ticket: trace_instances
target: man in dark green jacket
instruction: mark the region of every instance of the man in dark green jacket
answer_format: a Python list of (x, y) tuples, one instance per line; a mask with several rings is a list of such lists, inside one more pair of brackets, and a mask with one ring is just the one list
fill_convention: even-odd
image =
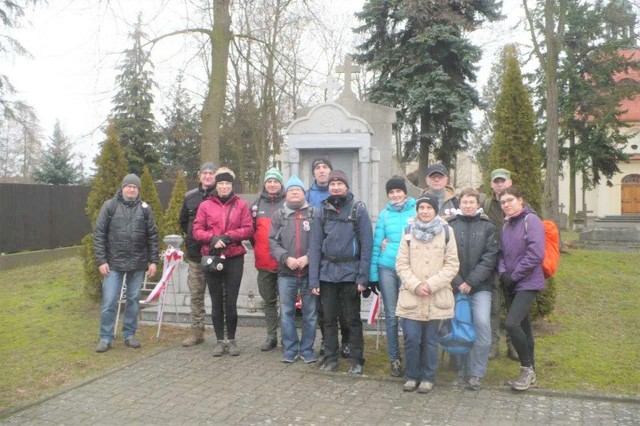
[(123, 325), (124, 344), (129, 347), (139, 348), (140, 344), (136, 337), (140, 290), (146, 272), (149, 277), (155, 276), (157, 262), (159, 258), (158, 230), (150, 206), (146, 203), (140, 200), (139, 194), (141, 182), (139, 177), (134, 174), (129, 174), (123, 179), (122, 184), (115, 197), (105, 202), (100, 210), (94, 230), (94, 252), (99, 270), (104, 279), (102, 285), (102, 301), (100, 309), (100, 342), (95, 352), (105, 352), (110, 348), (114, 335), (117, 306), (123, 280), (126, 275), (126, 304)]

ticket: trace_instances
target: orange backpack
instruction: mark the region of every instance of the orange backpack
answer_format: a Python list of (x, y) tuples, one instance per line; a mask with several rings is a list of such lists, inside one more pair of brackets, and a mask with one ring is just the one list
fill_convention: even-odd
[[(545, 254), (542, 263), (542, 267), (545, 278), (550, 278), (556, 273), (560, 262), (560, 233), (555, 223), (549, 220), (543, 220), (542, 222), (545, 234)], [(528, 231), (527, 220), (529, 215), (528, 213), (525, 217), (525, 239)]]

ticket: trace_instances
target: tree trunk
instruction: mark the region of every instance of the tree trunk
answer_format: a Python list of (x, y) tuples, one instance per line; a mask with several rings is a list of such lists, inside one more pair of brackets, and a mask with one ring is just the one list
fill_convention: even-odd
[(576, 212), (576, 170), (575, 147), (575, 133), (572, 131), (569, 137), (569, 198), (568, 221), (568, 228), (572, 230)]
[(429, 163), (429, 156), (432, 143), (432, 137), (430, 127), (429, 114), (421, 114), (420, 124), (419, 147), (419, 154), (418, 187), (426, 187), (425, 177), (427, 168)]
[(210, 35), (210, 40), (212, 53), (211, 58), (211, 74), (209, 80), (208, 91), (203, 105), (202, 120), (201, 162), (212, 161), (219, 164), (220, 156), (220, 136), (222, 119), (224, 112), (228, 67), (229, 47), (232, 36), (230, 29), (231, 22), (230, 9), (230, 0), (214, 0), (214, 20), (213, 29)]

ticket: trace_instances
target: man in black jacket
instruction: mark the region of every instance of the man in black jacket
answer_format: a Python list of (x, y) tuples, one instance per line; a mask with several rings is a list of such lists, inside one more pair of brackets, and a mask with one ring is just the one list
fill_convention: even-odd
[(215, 188), (215, 174), (218, 167), (212, 162), (206, 162), (201, 166), (199, 178), (200, 182), (198, 187), (186, 192), (179, 219), (185, 239), (189, 267), (188, 278), (188, 286), (190, 290), (190, 302), (192, 327), (192, 334), (182, 342), (183, 346), (188, 347), (204, 342), (205, 313), (205, 304), (204, 299), (206, 287), (203, 268), (200, 264), (201, 258), (201, 244), (194, 239), (192, 233), (195, 216), (201, 202), (210, 195), (211, 191)]
[(118, 300), (123, 280), (126, 274), (126, 304), (123, 325), (123, 334), (125, 346), (139, 348), (140, 344), (136, 337), (140, 291), (145, 272), (151, 277), (155, 275), (159, 252), (158, 231), (150, 205), (140, 200), (139, 194), (141, 182), (139, 177), (134, 174), (129, 174), (123, 179), (122, 184), (115, 197), (105, 202), (100, 210), (94, 230), (94, 252), (99, 270), (103, 277), (102, 289), (100, 341), (95, 351), (102, 353), (109, 349), (114, 336), (115, 323)]

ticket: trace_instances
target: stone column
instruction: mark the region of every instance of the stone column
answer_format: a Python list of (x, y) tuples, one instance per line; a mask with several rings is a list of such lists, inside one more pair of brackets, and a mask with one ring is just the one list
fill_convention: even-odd
[(369, 203), (369, 195), (371, 194), (370, 181), (370, 169), (369, 165), (370, 159), (370, 155), (369, 150), (371, 149), (367, 146), (359, 149), (359, 169), (360, 171), (359, 182), (361, 189), (361, 199), (368, 207)]

